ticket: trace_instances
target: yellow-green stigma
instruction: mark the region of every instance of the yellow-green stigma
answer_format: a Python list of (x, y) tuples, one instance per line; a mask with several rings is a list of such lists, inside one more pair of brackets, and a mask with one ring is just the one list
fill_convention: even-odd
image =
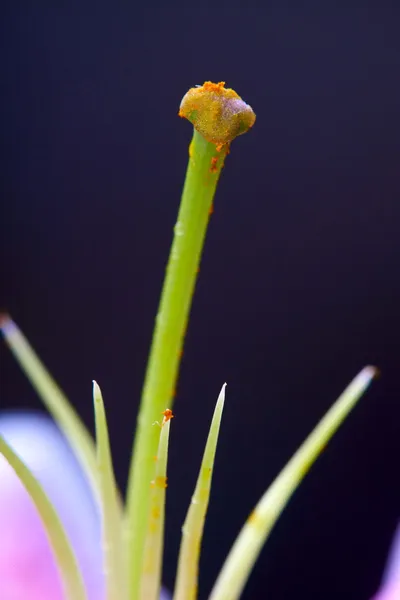
[(228, 144), (237, 136), (247, 132), (254, 124), (256, 117), (251, 107), (245, 103), (233, 89), (225, 88), (225, 82), (216, 83), (206, 82), (201, 86), (192, 88), (185, 94), (180, 105), (179, 116), (186, 118), (192, 123), (195, 128), (206, 140), (219, 146)]

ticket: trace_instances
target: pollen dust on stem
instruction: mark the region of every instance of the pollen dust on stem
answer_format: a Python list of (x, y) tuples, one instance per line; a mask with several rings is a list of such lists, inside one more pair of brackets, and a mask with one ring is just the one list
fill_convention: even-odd
[(217, 170), (218, 157), (212, 157), (211, 161), (211, 165), (210, 169), (211, 173), (216, 173), (218, 169)]
[(151, 488), (155, 488), (156, 487), (164, 489), (168, 488), (167, 477), (163, 476), (158, 476), (153, 480), (152, 480), (150, 484)]
[(152, 508), (151, 515), (154, 520), (159, 519), (160, 515), (160, 511), (159, 507), (155, 506)]
[(192, 160), (194, 152), (193, 147), (193, 139), (192, 141), (189, 145), (189, 156)]
[(174, 415), (171, 409), (167, 408), (166, 410), (162, 412), (163, 416), (164, 416), (163, 420), (163, 424), (170, 420), (170, 419), (174, 418)]

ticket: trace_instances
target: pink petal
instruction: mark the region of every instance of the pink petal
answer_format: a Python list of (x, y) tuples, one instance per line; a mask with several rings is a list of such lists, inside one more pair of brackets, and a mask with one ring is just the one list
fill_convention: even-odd
[[(25, 414), (20, 413), (0, 416), (0, 433), (24, 461), (39, 480), (59, 514), (79, 562), (87, 588), (89, 600), (101, 600), (104, 595), (101, 552), (100, 521), (88, 485), (75, 458), (62, 435), (50, 419), (33, 413)], [(0, 457), (0, 599), (8, 600), (62, 600), (63, 596), (58, 572), (40, 519), (27, 493), (13, 471), (4, 458)]]
[(400, 584), (395, 584), (393, 585), (389, 585), (384, 587), (372, 600), (399, 600), (400, 598)]
[[(49, 418), (36, 413), (11, 413), (0, 415), (0, 433), (37, 477), (57, 510), (76, 555), (85, 581), (89, 600), (104, 600), (104, 583), (102, 565), (100, 519), (88, 484), (77, 461), (62, 434)], [(30, 498), (14, 472), (0, 454), (0, 600), (64, 600), (58, 571), (40, 519)], [(159, 600), (170, 600), (170, 595), (162, 589)]]
[(382, 586), (380, 590), (372, 600), (400, 600), (400, 525), (399, 525), (395, 534), (393, 542), (390, 551), (382, 582)]

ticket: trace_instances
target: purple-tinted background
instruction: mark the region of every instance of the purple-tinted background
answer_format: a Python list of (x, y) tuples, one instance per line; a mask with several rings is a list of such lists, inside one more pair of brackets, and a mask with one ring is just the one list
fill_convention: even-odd
[[(186, 344), (172, 433), (168, 506), (165, 582), (172, 587), (180, 532), (216, 397), (223, 382), (228, 381), (227, 399), (201, 568), (200, 599), (205, 598), (239, 527), (262, 492), (352, 376), (366, 363), (378, 364), (383, 375), (333, 441), (290, 504), (256, 566), (244, 598), (365, 600), (376, 590), (400, 509), (399, 465), (400, 329), (400, 83), (399, 9), (397, 2), (375, 2), (375, 8), (356, 8), (359, 4), (272, 2), (191, 3), (97, 3), (90, 8), (80, 4), (9, 2), (2, 9), (1, 54), (2, 135), (1, 256), (1, 305), (9, 310), (92, 428), (91, 381), (95, 377), (102, 387), (108, 410), (118, 480), (124, 486), (144, 367), (187, 159), (190, 126), (175, 116), (182, 96), (189, 87), (207, 80), (226, 80), (253, 106), (258, 118), (253, 132), (235, 142), (218, 191)], [(38, 407), (37, 399), (7, 351), (1, 346), (1, 407)]]

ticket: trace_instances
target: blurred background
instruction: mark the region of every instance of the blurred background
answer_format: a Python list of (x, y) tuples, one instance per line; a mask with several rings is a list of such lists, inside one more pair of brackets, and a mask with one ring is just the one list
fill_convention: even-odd
[[(381, 376), (346, 422), (294, 496), (263, 551), (243, 598), (287, 598), (368, 600), (378, 586), (391, 538), (400, 513), (399, 457), (400, 213), (400, 82), (399, 5), (393, 2), (348, 3), (271, 2), (181, 3), (98, 2), (90, 8), (84, 4), (9, 2), (2, 7), (1, 34), (2, 157), (0, 306), (11, 313), (88, 424), (93, 427), (91, 379), (98, 379), (107, 405), (118, 481), (124, 489), (147, 353), (186, 166), (191, 126), (177, 117), (180, 100), (188, 88), (205, 80), (226, 81), (252, 106), (258, 117), (253, 131), (234, 142), (218, 190), (187, 336), (172, 430), (164, 581), (172, 589), (182, 523), (194, 484), (213, 407), (223, 381), (229, 384), (201, 565), (200, 599), (205, 599), (240, 526), (269, 483), (358, 370), (368, 363), (379, 366)], [(0, 345), (1, 408), (40, 407), (39, 401), (5, 347)]]

